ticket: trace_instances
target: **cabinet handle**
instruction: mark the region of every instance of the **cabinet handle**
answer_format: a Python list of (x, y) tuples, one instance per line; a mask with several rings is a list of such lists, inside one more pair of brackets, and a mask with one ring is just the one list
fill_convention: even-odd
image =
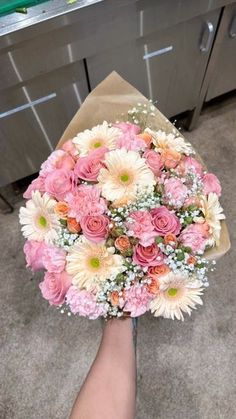
[(231, 23), (229, 31), (229, 35), (231, 38), (235, 38), (236, 36), (236, 15), (235, 15), (232, 20)]
[(200, 51), (205, 53), (209, 51), (214, 34), (214, 28), (213, 24), (209, 21), (206, 21), (205, 24), (205, 28), (203, 32), (202, 38), (200, 46)]

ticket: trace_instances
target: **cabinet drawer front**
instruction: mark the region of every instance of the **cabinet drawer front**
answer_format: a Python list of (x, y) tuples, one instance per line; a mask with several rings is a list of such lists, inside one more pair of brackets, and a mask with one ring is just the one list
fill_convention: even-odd
[(201, 52), (201, 45), (205, 45), (206, 26), (206, 22), (210, 22), (213, 28), (213, 35), (214, 35), (219, 17), (221, 11), (217, 10), (205, 15), (166, 29), (161, 30), (146, 36), (141, 37), (134, 42), (126, 43), (118, 48), (105, 51), (92, 57), (88, 58), (87, 63), (91, 88), (95, 87), (103, 78), (114, 69), (130, 82), (146, 96), (156, 101), (159, 109), (169, 117), (190, 109), (195, 108), (213, 40), (211, 36), (210, 43), (206, 40), (208, 47), (206, 52)]
[(28, 80), (43, 74), (47, 74), (51, 71), (61, 68), (108, 48), (117, 46), (126, 41), (136, 38), (137, 30), (134, 2), (118, 7), (94, 7), (75, 12), (78, 18), (75, 19), (74, 13), (64, 16), (64, 20), (68, 23), (54, 29), (54, 19), (48, 22), (48, 27), (46, 32), (38, 36), (38, 30), (41, 26), (41, 24), (35, 26), (32, 38), (18, 43), (0, 52), (0, 89), (12, 86), (18, 83), (19, 79), (16, 74), (16, 68), (22, 81)]
[(236, 21), (236, 4), (232, 5), (227, 7), (223, 19), (225, 19), (225, 30), (223, 38), (220, 45), (216, 45), (219, 49), (214, 67), (214, 70), (210, 82), (206, 98), (206, 102), (216, 97), (236, 89)]
[(29, 84), (20, 88), (6, 90), (2, 96), (0, 118), (0, 186), (4, 185), (38, 171), (42, 162), (47, 158), (49, 154), (55, 147), (64, 130), (87, 95), (88, 90), (85, 72), (81, 73), (84, 65), (80, 64), (80, 68), (74, 68), (74, 72), (68, 80), (60, 85), (60, 78), (52, 80), (46, 80), (42, 78), (37, 84)]

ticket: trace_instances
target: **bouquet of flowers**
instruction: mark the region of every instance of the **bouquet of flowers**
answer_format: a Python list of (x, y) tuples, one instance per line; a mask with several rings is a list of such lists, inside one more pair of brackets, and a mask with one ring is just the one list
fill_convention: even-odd
[(191, 144), (187, 143), (174, 127), (171, 131), (156, 127), (156, 109), (152, 102), (146, 100), (139, 102), (122, 115), (123, 121), (102, 121), (98, 124), (82, 130), (59, 146), (42, 165), (38, 177), (30, 185), (23, 196), (27, 199), (26, 206), (19, 209), (23, 235), (27, 240), (24, 246), (27, 264), (33, 271), (45, 270), (44, 279), (39, 285), (42, 295), (52, 305), (58, 306), (62, 312), (73, 313), (93, 319), (100, 317), (109, 318), (126, 316), (137, 317), (150, 310), (155, 316), (183, 320), (183, 313), (190, 313), (202, 300), (203, 291), (208, 285), (207, 271), (214, 269), (215, 261), (206, 257), (206, 250), (221, 245), (221, 222), (225, 217), (219, 202), (221, 191), (220, 182), (214, 174), (208, 172), (196, 156)]

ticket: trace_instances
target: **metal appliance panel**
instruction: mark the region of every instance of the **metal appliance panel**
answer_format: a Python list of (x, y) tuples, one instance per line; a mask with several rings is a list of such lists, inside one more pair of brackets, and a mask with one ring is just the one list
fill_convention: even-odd
[(206, 102), (218, 96), (236, 89), (236, 3), (231, 5), (226, 7), (225, 13), (225, 17), (227, 20), (225, 33), (220, 46), (218, 46), (219, 50), (214, 66), (214, 70), (212, 75), (210, 81), (206, 97)]
[[(118, 48), (108, 49), (87, 59), (88, 70), (91, 87), (94, 88), (110, 71), (115, 70), (139, 89), (145, 95), (155, 101), (162, 112), (169, 117), (184, 111), (192, 109), (196, 106), (197, 97), (203, 78), (221, 10), (216, 10), (175, 26), (144, 36), (143, 31), (144, 26), (148, 27), (148, 21), (145, 21), (145, 14), (140, 20), (140, 37), (136, 41), (123, 44)], [(211, 22), (211, 33), (209, 33), (207, 23)]]
[(88, 91), (87, 82), (83, 62), (78, 62), (72, 68), (71, 74), (67, 73), (69, 77), (60, 84), (60, 75), (52, 75), (48, 78), (35, 79), (33, 82), (10, 89), (6, 89), (2, 94), (1, 98), (0, 121), (0, 186), (4, 185), (38, 171), (42, 162), (47, 158), (49, 154), (55, 147), (65, 128), (87, 95)]

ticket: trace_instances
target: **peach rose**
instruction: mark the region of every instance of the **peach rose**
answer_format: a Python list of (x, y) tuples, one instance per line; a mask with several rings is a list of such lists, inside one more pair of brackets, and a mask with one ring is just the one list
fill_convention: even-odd
[(138, 137), (142, 139), (146, 144), (149, 149), (152, 143), (152, 136), (149, 134), (145, 132), (144, 132), (140, 134), (138, 134)]
[(70, 232), (74, 234), (79, 233), (81, 231), (81, 227), (79, 222), (74, 218), (69, 217), (67, 220), (67, 227)]
[(111, 205), (113, 208), (117, 208), (126, 206), (130, 203), (134, 201), (135, 199), (134, 195), (130, 195), (129, 197), (128, 195), (124, 197), (119, 199), (114, 200)]
[(118, 291), (113, 291), (110, 295), (110, 300), (113, 306), (117, 306), (119, 303), (119, 295)]
[(184, 208), (187, 208), (188, 206), (195, 205), (197, 207), (201, 207), (201, 201), (199, 197), (195, 196), (196, 197), (191, 197), (187, 198), (184, 202)]
[(120, 252), (124, 252), (130, 248), (131, 246), (130, 242), (128, 237), (124, 235), (120, 235), (122, 236), (117, 237), (115, 241), (115, 246)]
[(164, 237), (164, 242), (166, 245), (174, 243), (175, 246), (177, 243), (177, 239), (175, 235), (171, 233), (167, 233)]
[(196, 263), (196, 258), (192, 255), (191, 254), (187, 260), (187, 263), (190, 265), (191, 264), (195, 265)]
[(159, 290), (159, 282), (157, 278), (151, 277), (150, 276), (151, 282), (150, 284), (147, 284), (147, 289), (149, 293), (153, 294), (157, 294)]
[(54, 212), (62, 219), (66, 219), (67, 217), (68, 212), (69, 208), (68, 204), (65, 202), (61, 201), (57, 203), (54, 208)]
[(148, 276), (151, 278), (157, 279), (162, 276), (168, 274), (170, 272), (170, 268), (167, 265), (163, 264), (158, 266), (149, 267), (148, 272)]
[(172, 149), (164, 149), (161, 154), (162, 157), (164, 162), (165, 167), (169, 169), (174, 168), (177, 166), (181, 159), (181, 154), (178, 152)]

